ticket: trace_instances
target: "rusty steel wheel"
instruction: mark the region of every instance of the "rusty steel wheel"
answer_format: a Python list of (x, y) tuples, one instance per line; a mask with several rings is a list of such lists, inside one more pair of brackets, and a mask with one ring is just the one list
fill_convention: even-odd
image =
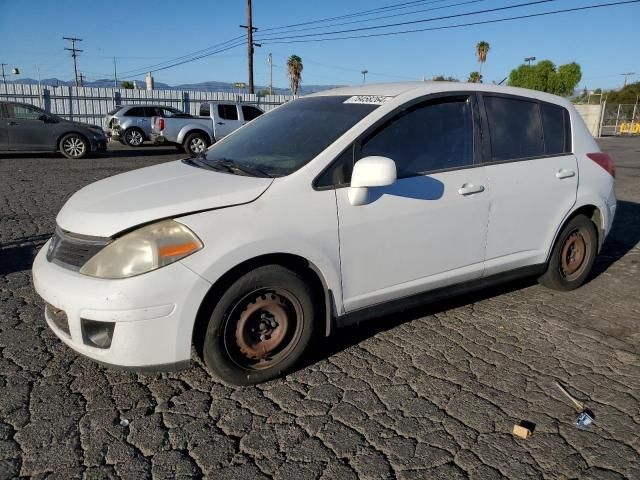
[(583, 215), (577, 215), (570, 219), (558, 235), (557, 240), (550, 255), (546, 272), (539, 278), (539, 282), (550, 288), (565, 291), (575, 289), (584, 283), (588, 276), (596, 256), (598, 240), (596, 227), (590, 219)]
[(224, 381), (238, 385), (249, 385), (269, 380), (289, 371), (303, 355), (314, 334), (319, 309), (322, 304), (317, 298), (318, 294), (308, 283), (306, 275), (280, 265), (265, 265), (249, 271), (232, 282), (221, 295), (211, 303), (211, 311), (202, 346), (202, 355), (208, 369)]
[(560, 263), (560, 273), (568, 280), (572, 280), (579, 276), (581, 272), (581, 268), (585, 265), (585, 259), (587, 255), (587, 251), (585, 238), (580, 230), (575, 230), (567, 237), (561, 250)]
[(263, 369), (268, 368), (287, 355), (296, 344), (300, 336), (303, 313), (300, 303), (291, 292), (277, 288), (264, 288), (249, 294), (239, 301), (232, 309), (229, 315), (225, 340), (227, 350), (231, 357), (240, 367), (252, 369)]

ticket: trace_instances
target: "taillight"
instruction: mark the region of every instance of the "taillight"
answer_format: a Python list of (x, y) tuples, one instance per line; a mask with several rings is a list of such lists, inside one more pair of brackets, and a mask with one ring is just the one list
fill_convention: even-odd
[(598, 152), (596, 153), (587, 153), (586, 156), (595, 162), (603, 168), (614, 178), (616, 174), (616, 170), (615, 163), (609, 155), (605, 153)]
[(160, 118), (158, 121), (158, 126), (160, 131), (164, 130), (165, 126), (165, 122), (163, 118)]

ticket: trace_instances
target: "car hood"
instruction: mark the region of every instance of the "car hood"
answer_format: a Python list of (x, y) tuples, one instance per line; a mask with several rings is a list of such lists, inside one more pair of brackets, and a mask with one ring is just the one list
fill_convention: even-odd
[(272, 183), (274, 179), (243, 176), (218, 172), (195, 167), (179, 161), (175, 161), (137, 170), (107, 178), (84, 187), (73, 195), (62, 208), (56, 219), (58, 226), (64, 230), (78, 234), (102, 237), (110, 237), (120, 232), (145, 223), (160, 219), (180, 216), (194, 212), (231, 206), (251, 202), (260, 196)]

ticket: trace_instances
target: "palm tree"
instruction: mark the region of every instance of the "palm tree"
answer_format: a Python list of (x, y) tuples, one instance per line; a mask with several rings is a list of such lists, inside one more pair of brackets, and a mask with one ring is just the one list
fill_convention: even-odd
[(482, 73), (482, 69), (483, 65), (486, 61), (488, 53), (490, 49), (489, 43), (485, 41), (479, 41), (476, 46), (476, 52), (480, 65), (479, 72), (480, 76)]
[(482, 76), (479, 72), (475, 71), (474, 71), (469, 74), (469, 76), (467, 82), (472, 83), (481, 83), (482, 81)]
[(287, 68), (288, 74), (290, 81), (290, 87), (292, 95), (296, 95), (300, 83), (302, 78), (303, 65), (301, 57), (295, 55), (291, 55), (287, 61)]

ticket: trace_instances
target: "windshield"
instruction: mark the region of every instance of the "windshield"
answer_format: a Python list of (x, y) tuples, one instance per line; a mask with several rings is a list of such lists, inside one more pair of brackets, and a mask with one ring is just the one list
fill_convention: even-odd
[(224, 141), (213, 145), (200, 161), (215, 168), (220, 162), (231, 163), (267, 173), (271, 176), (282, 176), (290, 174), (305, 165), (354, 125), (374, 110), (378, 105), (351, 103), (344, 103), (350, 96), (325, 96), (299, 99), (279, 107), (271, 113), (259, 117)]

